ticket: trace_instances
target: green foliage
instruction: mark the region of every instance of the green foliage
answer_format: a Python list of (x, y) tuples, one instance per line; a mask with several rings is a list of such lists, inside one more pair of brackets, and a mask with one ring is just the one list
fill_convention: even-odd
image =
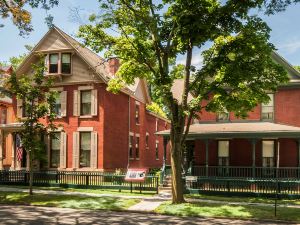
[[(51, 8), (58, 5), (59, 1), (60, 0), (26, 0), (22, 1), (18, 0), (1, 0), (0, 3), (0, 18), (2, 19), (11, 18), (14, 25), (19, 29), (21, 37), (23, 35), (28, 35), (33, 29), (31, 22), (32, 19), (31, 14), (28, 10), (29, 7), (34, 8), (40, 8), (45, 10), (49, 10)], [(53, 17), (49, 14), (44, 21), (51, 26), (52, 24)], [(0, 24), (0, 28), (4, 26), (3, 24)]]
[(116, 210), (124, 210), (140, 202), (140, 200), (136, 199), (128, 199), (113, 197), (90, 197), (86, 196), (66, 195), (59, 195), (37, 194), (33, 196), (29, 196), (29, 195), (25, 193), (7, 192), (0, 192), (0, 203), (3, 204), (24, 204), (24, 203), (35, 206), (42, 206), (55, 207), (66, 208), (85, 209), (89, 209), (93, 210), (97, 209)]
[[(274, 91), (278, 85), (287, 81), (287, 73), (283, 68), (273, 62), (270, 57), (274, 47), (269, 41), (270, 29), (264, 21), (258, 16), (248, 16), (251, 10), (264, 8), (270, 13), (283, 10), (289, 1), (280, 1), (282, 4), (272, 0), (245, 1), (191, 0), (166, 0), (161, 2), (145, 0), (100, 0), (100, 14), (90, 16), (90, 23), (80, 27), (78, 36), (83, 39), (84, 43), (97, 52), (104, 51), (106, 57), (118, 57), (122, 62), (116, 78), (111, 80), (109, 84), (109, 90), (116, 92), (126, 84), (132, 84), (136, 78), (142, 78), (147, 80), (151, 87), (151, 94), (159, 105), (165, 108), (172, 123), (171, 127), (172, 157), (179, 157), (173, 161), (182, 162), (180, 154), (172, 154), (178, 151), (182, 153), (185, 139), (189, 130), (189, 123), (197, 111), (204, 110), (215, 112), (226, 109), (234, 112), (237, 116), (246, 117), (248, 112), (259, 103), (268, 101), (267, 91)], [(200, 48), (212, 42), (212, 48), (201, 52), (204, 59), (202, 68), (197, 69), (192, 63), (193, 51)], [(184, 78), (183, 88), (177, 86), (177, 92), (181, 94), (181, 98), (175, 97), (171, 89), (176, 78)], [(176, 178), (176, 190), (181, 186), (181, 166), (176, 164), (172, 170), (179, 174)], [(177, 65), (176, 61), (183, 55), (187, 58), (185, 65)], [(183, 193), (175, 194), (180, 200), (172, 201), (177, 203), (183, 200)], [(207, 105), (201, 105), (202, 101), (207, 99)], [(193, 100), (189, 101), (188, 96), (193, 95)]]
[[(55, 128), (54, 124), (52, 123), (56, 116), (53, 112), (49, 111), (53, 106), (55, 102), (55, 92), (50, 92), (49, 89), (53, 82), (53, 80), (44, 76), (44, 60), (42, 59), (36, 64), (32, 64), (32, 74), (25, 74), (18, 77), (14, 72), (8, 80), (8, 85), (11, 92), (16, 98), (23, 101), (22, 107), (23, 107), (27, 117), (21, 119), (22, 125), (22, 129), (20, 133), (22, 141), (22, 145), (30, 156), (31, 165), (34, 160), (44, 160), (45, 152), (45, 144), (44, 137), (49, 134), (49, 130), (54, 130)], [(48, 115), (48, 124), (41, 123), (40, 119), (44, 118)]]
[(300, 72), (300, 66), (294, 66), (295, 69)]
[(165, 112), (163, 110), (157, 103), (153, 102), (150, 104), (146, 105), (146, 109), (155, 113), (158, 115), (163, 116), (161, 117), (167, 118), (167, 116)]
[(258, 219), (278, 219), (287, 221), (291, 221), (300, 222), (300, 215), (299, 217), (300, 210), (299, 208), (281, 207), (277, 209), (277, 217), (275, 217), (274, 212), (274, 204), (270, 204), (270, 206), (264, 206), (242, 205), (229, 205), (227, 201), (225, 204), (215, 203), (217, 204), (204, 202), (194, 203), (188, 203), (175, 205), (171, 205), (169, 201), (159, 206), (155, 211), (158, 213), (177, 216), (185, 216), (192, 217), (197, 216), (204, 217), (202, 216), (213, 217), (221, 217), (241, 219), (247, 219), (251, 218)]

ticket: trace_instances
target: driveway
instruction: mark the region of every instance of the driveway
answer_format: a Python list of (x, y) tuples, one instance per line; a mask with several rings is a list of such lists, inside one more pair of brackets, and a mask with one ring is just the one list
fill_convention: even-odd
[(207, 218), (193, 218), (168, 216), (152, 214), (147, 214), (128, 212), (95, 211), (87, 210), (80, 210), (63, 208), (45, 207), (10, 205), (0, 205), (0, 225), (20, 225), (31, 224), (35, 225), (52, 224), (98, 224), (111, 225), (115, 224), (138, 225), (167, 224), (174, 224), (178, 225), (187, 224), (191, 225), (196, 224), (215, 224), (219, 225), (226, 224), (277, 224), (273, 222), (262, 222), (238, 220)]

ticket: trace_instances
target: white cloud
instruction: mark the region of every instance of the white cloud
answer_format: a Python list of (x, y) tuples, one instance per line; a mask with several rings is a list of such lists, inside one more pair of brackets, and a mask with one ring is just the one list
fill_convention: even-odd
[(294, 38), (289, 40), (282, 44), (281, 44), (278, 46), (278, 50), (284, 53), (288, 54), (292, 54), (300, 50), (300, 37), (296, 38)]

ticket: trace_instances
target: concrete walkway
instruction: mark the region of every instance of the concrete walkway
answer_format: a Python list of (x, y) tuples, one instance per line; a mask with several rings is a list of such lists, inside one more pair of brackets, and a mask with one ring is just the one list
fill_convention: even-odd
[[(62, 191), (48, 190), (34, 189), (34, 193), (44, 194), (57, 195), (74, 195), (78, 196), (99, 197), (111, 197), (127, 199), (141, 199), (141, 202), (129, 208), (129, 210), (136, 211), (145, 211), (149, 212), (153, 211), (161, 204), (165, 201), (171, 200), (170, 194), (164, 193), (159, 194), (154, 196), (137, 196), (133, 195), (125, 196), (127, 195), (107, 194), (88, 193), (76, 192), (72, 192)], [(259, 203), (237, 202), (230, 202), (213, 200), (205, 199), (196, 199), (186, 198), (186, 201), (192, 203), (201, 203), (201, 202), (205, 203), (235, 205), (246, 206), (244, 205), (255, 206), (259, 206), (274, 207), (274, 204), (266, 203)], [(28, 192), (27, 189), (18, 188), (14, 187), (0, 186), (0, 191), (23, 192)], [(300, 210), (300, 205), (284, 204), (278, 204), (277, 207), (299, 208)]]
[(127, 209), (130, 211), (134, 211), (149, 212), (153, 212), (157, 207), (161, 205), (164, 201), (151, 200), (147, 199), (148, 200), (143, 200), (139, 203), (130, 207), (130, 208)]
[(247, 225), (265, 224), (269, 225), (282, 224), (280, 225), (291, 224), (290, 222), (264, 221), (247, 220), (203, 217), (183, 217), (171, 216), (147, 213), (121, 212), (102, 210), (82, 210), (66, 208), (46, 207), (29, 206), (11, 205), (1, 205), (0, 210), (0, 225), (44, 225), (76, 224), (93, 225), (97, 224), (108, 225), (153, 225), (157, 224), (174, 225), (215, 225), (213, 224), (222, 225), (234, 225), (238, 224)]

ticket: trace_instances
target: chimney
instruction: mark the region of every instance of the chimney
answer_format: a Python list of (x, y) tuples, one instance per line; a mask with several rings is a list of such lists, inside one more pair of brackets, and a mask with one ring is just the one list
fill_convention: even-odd
[(109, 71), (110, 75), (115, 76), (116, 73), (119, 68), (120, 64), (119, 59), (117, 58), (112, 58), (108, 60), (109, 67)]

